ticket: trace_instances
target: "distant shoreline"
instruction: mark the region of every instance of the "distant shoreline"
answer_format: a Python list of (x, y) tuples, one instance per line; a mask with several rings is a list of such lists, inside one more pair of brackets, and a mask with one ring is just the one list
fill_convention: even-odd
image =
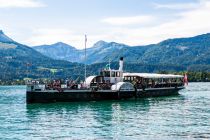
[[(17, 84), (14, 83), (10, 84), (0, 84), (0, 86), (26, 86), (26, 84)], [(202, 82), (206, 83), (210, 82), (210, 81), (189, 81), (189, 83), (204, 83)]]
[[(10, 84), (12, 85), (0, 85), (0, 86), (4, 87), (3, 86), (7, 87), (5, 86), (26, 86), (26, 84), (22, 85), (18, 85), (12, 84), (14, 85)], [(210, 81), (200, 81), (198, 82), (188, 82), (191, 83), (210, 83)]]
[[(210, 72), (192, 72), (194, 71), (187, 72), (181, 71), (183, 72), (173, 72), (165, 71), (161, 71), (156, 73), (165, 74), (169, 74), (184, 75), (186, 72), (188, 76), (188, 81), (191, 82), (210, 82)], [(4, 80), (0, 80), (0, 85), (27, 85), (25, 83), (26, 78), (24, 79), (12, 79)], [(35, 80), (42, 81), (42, 82), (46, 81), (50, 81), (54, 79), (48, 78), (41, 78), (39, 79), (33, 79)], [(65, 78), (58, 78), (60, 79), (67, 79)], [(32, 78), (28, 78), (26, 79), (30, 79)], [(57, 78), (53, 78), (56, 79), (57, 79)], [(84, 79), (79, 79), (82, 80)]]

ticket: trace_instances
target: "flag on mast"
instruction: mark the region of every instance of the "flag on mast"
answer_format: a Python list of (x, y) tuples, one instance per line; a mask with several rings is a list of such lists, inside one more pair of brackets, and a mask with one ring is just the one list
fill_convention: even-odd
[(187, 73), (185, 73), (183, 81), (184, 81), (184, 84), (188, 85), (188, 80)]

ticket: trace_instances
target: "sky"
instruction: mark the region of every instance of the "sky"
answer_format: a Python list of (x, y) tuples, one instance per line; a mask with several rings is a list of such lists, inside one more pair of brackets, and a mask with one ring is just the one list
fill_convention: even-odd
[(63, 42), (73, 46), (79, 49), (84, 49), (84, 44), (85, 34), (87, 34), (87, 47), (92, 47), (93, 44), (100, 40), (111, 42), (123, 43), (131, 46), (153, 44), (169, 38), (189, 37), (210, 32), (210, 0), (0, 0), (0, 30), (16, 41), (29, 46), (33, 46), (45, 44), (52, 44), (58, 42)]

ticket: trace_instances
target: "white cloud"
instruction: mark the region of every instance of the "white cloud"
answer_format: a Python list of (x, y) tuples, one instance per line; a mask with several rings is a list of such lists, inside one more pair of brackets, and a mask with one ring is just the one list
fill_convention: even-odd
[(154, 21), (154, 17), (150, 16), (132, 16), (130, 17), (111, 17), (103, 19), (102, 18), (102, 22), (103, 22), (113, 25), (127, 25), (140, 24), (144, 24), (149, 23), (153, 21)]
[(200, 3), (180, 3), (168, 4), (164, 4), (154, 3), (155, 8), (160, 9), (170, 9), (174, 10), (187, 9), (191, 9), (196, 8), (200, 5), (197, 5)]
[(29, 42), (27, 43), (34, 45), (46, 44), (50, 44), (55, 43), (61, 41), (66, 42), (64, 41), (74, 40), (75, 38), (75, 36), (73, 40), (72, 35), (72, 31), (66, 29), (56, 28), (37, 28), (39, 29), (34, 29), (32, 32), (32, 34), (30, 38), (25, 42)]
[[(31, 37), (26, 40), (27, 41), (23, 41), (24, 43), (29, 45), (32, 46), (47, 44), (53, 44), (57, 42), (63, 42), (78, 48), (79, 49), (83, 49), (84, 47), (84, 35), (86, 34), (77, 34), (69, 29), (59, 28), (39, 28), (41, 29), (37, 29), (33, 30)], [(88, 37), (88, 46), (86, 47), (91, 47), (93, 44), (96, 39), (94, 36), (90, 36), (92, 37)], [(97, 36), (97, 40), (98, 39), (101, 37)], [(91, 43), (91, 46), (90, 45)]]
[[(181, 11), (177, 12), (176, 17), (173, 18), (169, 21), (163, 22), (165, 23), (158, 24), (148, 27), (129, 28), (127, 27), (121, 28), (123, 27), (113, 27), (112, 30), (110, 34), (110, 38), (115, 38), (117, 42), (122, 42), (131, 45), (137, 45), (141, 44), (142, 45), (154, 43), (157, 43), (163, 40), (170, 38), (184, 37), (188, 37), (210, 32), (210, 20), (209, 16), (210, 12), (210, 1), (204, 0), (206, 1), (200, 1), (199, 0), (198, 7), (185, 11)], [(157, 22), (163, 19), (159, 18)], [(119, 38), (114, 37), (116, 36)]]
[(24, 8), (37, 7), (41, 7), (45, 6), (44, 4), (39, 1), (35, 0), (0, 0), (0, 8)]
[[(112, 41), (123, 43), (130, 45), (142, 45), (154, 43), (157, 43), (163, 40), (170, 38), (184, 37), (188, 37), (205, 33), (210, 32), (210, 17), (209, 19), (210, 11), (210, 1), (199, 1), (198, 7), (192, 9), (176, 11), (176, 17), (171, 17), (167, 20), (163, 20), (163, 18), (168, 18), (167, 15), (162, 18), (162, 14), (158, 19), (158, 15), (155, 23), (152, 25), (144, 27), (140, 25), (140, 26), (131, 27), (129, 26), (114, 26), (121, 23), (115, 22), (112, 27), (108, 26), (108, 27), (101, 24), (98, 25), (100, 28), (87, 27), (86, 29), (82, 28), (82, 31), (89, 29), (88, 36), (88, 47), (91, 47), (95, 42), (99, 40)], [(32, 45), (51, 44), (60, 41), (67, 43), (81, 49), (84, 48), (84, 33), (78, 31), (74, 31), (70, 28), (61, 27), (63, 28), (49, 28), (35, 29), (30, 37), (25, 41), (21, 41), (27, 44)], [(126, 25), (137, 23), (137, 22), (126, 23)], [(174, 16), (173, 14), (169, 16)]]

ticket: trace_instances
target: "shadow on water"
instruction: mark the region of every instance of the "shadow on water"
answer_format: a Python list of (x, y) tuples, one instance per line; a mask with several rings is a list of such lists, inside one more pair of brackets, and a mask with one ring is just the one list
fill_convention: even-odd
[(124, 110), (125, 109), (128, 109), (136, 105), (141, 106), (145, 108), (148, 108), (149, 106), (149, 100), (147, 99), (140, 99), (136, 100), (129, 100), (111, 101), (99, 101), (81, 102), (71, 102), (63, 103), (59, 102), (55, 103), (48, 103), (26, 104), (27, 113), (40, 112), (47, 111), (45, 112), (56, 111), (63, 111), (61, 110), (70, 111), (68, 112), (72, 111), (85, 110), (89, 109), (90, 110), (107, 111), (112, 110), (113, 106), (122, 106)]
[(103, 116), (106, 114), (112, 114), (115, 112), (122, 111), (126, 112), (127, 111), (132, 111), (134, 112), (141, 111), (145, 113), (149, 112), (151, 106), (155, 106), (159, 104), (167, 103), (172, 103), (178, 101), (183, 101), (184, 103), (185, 97), (182, 95), (175, 96), (161, 97), (147, 98), (133, 99), (129, 100), (111, 101), (102, 101), (82, 102), (78, 102), (58, 103), (36, 104), (27, 104), (26, 107), (26, 111), (28, 118), (38, 116), (43, 114), (47, 115), (60, 114), (70, 114), (68, 115), (75, 114), (81, 114), (86, 112), (90, 112), (96, 115), (97, 116)]
[(150, 103), (148, 99), (139, 99), (137, 100), (131, 100), (111, 101), (101, 101), (83, 102), (79, 102), (59, 103), (39, 104), (26, 104), (26, 113), (29, 118), (33, 118), (44, 114), (49, 116), (52, 115), (65, 114), (72, 115), (83, 115), (88, 112), (90, 112), (95, 115), (92, 116), (98, 116), (102, 118), (108, 114), (110, 114), (110, 115), (117, 111), (122, 110), (124, 111), (129, 110), (133, 110), (136, 108), (138, 108), (147, 112), (148, 110), (149, 112), (150, 104)]

